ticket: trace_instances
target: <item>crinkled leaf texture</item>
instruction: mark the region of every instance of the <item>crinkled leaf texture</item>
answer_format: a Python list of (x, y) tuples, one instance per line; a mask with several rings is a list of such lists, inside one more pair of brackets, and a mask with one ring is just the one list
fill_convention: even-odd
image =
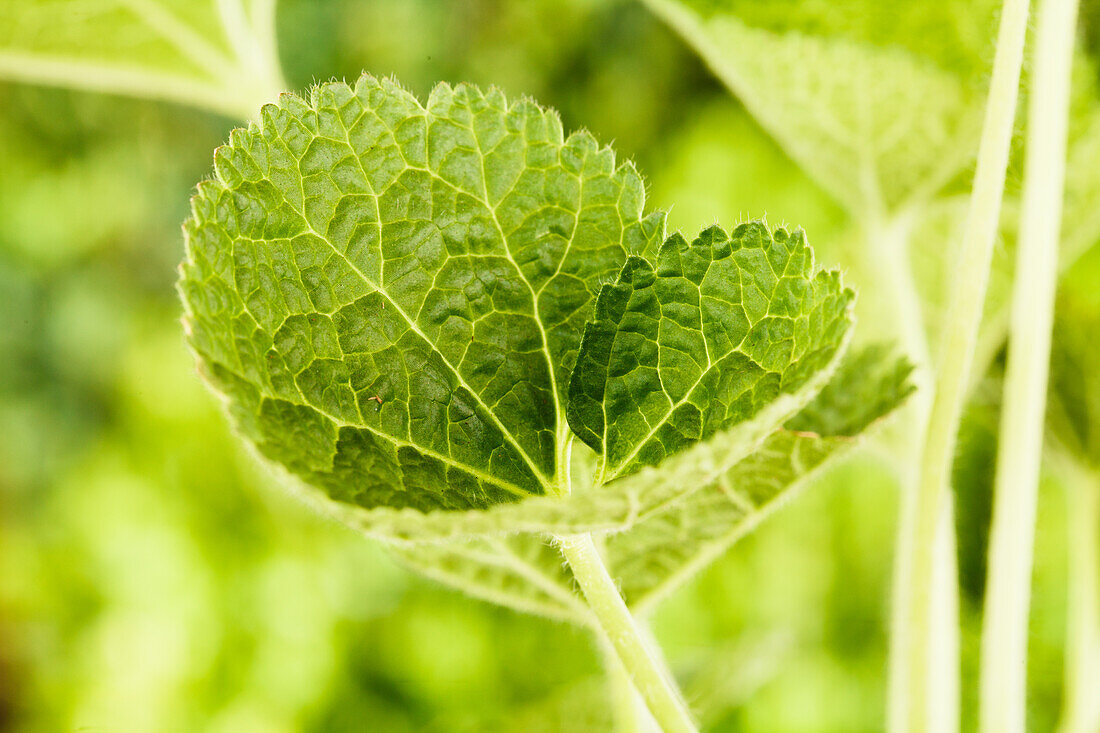
[(738, 226), (729, 237), (719, 226), (708, 228), (691, 244), (676, 233), (661, 246), (653, 266), (644, 258), (630, 257), (616, 283), (604, 287), (597, 302), (594, 320), (586, 327), (579, 357), (570, 382), (568, 416), (573, 431), (602, 456), (600, 482), (609, 481), (645, 465), (653, 465), (725, 427), (749, 419), (780, 396), (796, 392), (829, 363), (848, 328), (852, 292), (841, 287), (837, 271), (814, 272), (813, 256), (802, 232), (770, 231), (759, 221)]
[[(858, 446), (865, 431), (900, 406), (914, 389), (909, 379), (912, 365), (880, 345), (869, 345), (849, 355), (826, 386), (813, 401), (769, 435), (751, 454), (705, 471), (685, 472), (684, 479), (697, 489), (678, 496), (660, 495), (664, 502), (649, 502), (617, 530), (603, 534), (603, 555), (626, 598), (636, 612), (646, 613), (786, 504), (823, 469)], [(590, 622), (586, 609), (577, 605), (568, 573), (563, 569), (560, 557), (542, 534), (516, 533), (501, 536), (405, 544), (394, 549), (398, 557), (415, 569), (473, 595), (518, 610), (582, 624)], [(630, 482), (629, 478), (603, 487), (608, 490)]]
[(200, 185), (187, 226), (188, 254), (181, 281), (190, 340), (209, 379), (228, 399), (238, 426), (262, 454), (338, 500), (364, 506), (412, 507), (419, 510), (480, 508), (529, 496), (556, 493), (565, 445), (564, 390), (591, 303), (601, 284), (615, 275), (629, 254), (641, 252), (663, 232), (663, 214), (642, 218), (644, 190), (637, 172), (582, 132), (563, 138), (559, 117), (527, 100), (509, 104), (498, 90), (484, 94), (472, 86), (437, 86), (425, 106), (393, 82), (363, 76), (354, 89), (337, 82), (316, 87), (308, 101), (289, 94), (263, 110), (261, 122), (236, 133), (215, 155), (217, 178)]
[[(690, 243), (678, 234), (664, 239), (664, 213), (643, 214), (644, 188), (637, 172), (583, 132), (564, 137), (557, 115), (527, 100), (509, 103), (499, 92), (439, 85), (424, 105), (395, 83), (365, 75), (353, 88), (339, 82), (319, 86), (305, 99), (286, 94), (215, 154), (215, 178), (200, 184), (186, 228), (187, 252), (180, 280), (188, 337), (207, 381), (223, 396), (236, 427), (309, 501), (354, 529), (389, 542), (404, 560), (426, 574), (492, 601), (559, 618), (587, 622), (549, 539), (557, 535), (598, 531), (614, 567), (633, 574), (626, 587), (639, 598), (683, 575), (678, 569), (760, 519), (770, 496), (780, 494), (901, 400), (901, 389), (845, 404), (835, 388), (824, 391), (825, 406), (806, 407), (831, 380), (850, 337), (852, 295), (835, 272), (818, 272), (804, 235), (750, 221), (728, 233), (714, 226)], [(867, 383), (884, 357), (853, 361)], [(824, 416), (851, 429), (814, 432)], [(744, 487), (723, 487), (744, 470)], [(683, 544), (663, 555), (666, 542)]]

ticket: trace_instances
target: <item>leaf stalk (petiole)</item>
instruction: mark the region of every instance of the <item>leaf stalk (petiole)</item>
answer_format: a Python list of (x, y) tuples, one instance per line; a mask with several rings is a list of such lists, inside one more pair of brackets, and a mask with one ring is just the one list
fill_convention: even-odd
[(558, 537), (557, 542), (574, 575), (596, 619), (596, 626), (604, 637), (604, 641), (614, 650), (625, 671), (642, 697), (656, 721), (666, 733), (694, 733), (698, 730), (674, 681), (663, 672), (662, 666), (628, 608), (606, 567), (590, 533)]

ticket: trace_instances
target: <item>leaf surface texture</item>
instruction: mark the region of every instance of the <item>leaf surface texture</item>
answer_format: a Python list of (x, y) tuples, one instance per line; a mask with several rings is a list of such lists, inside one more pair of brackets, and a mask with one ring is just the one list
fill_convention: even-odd
[(509, 104), (500, 92), (439, 85), (424, 105), (395, 83), (364, 76), (354, 88), (336, 82), (315, 88), (308, 102), (290, 94), (264, 108), (261, 122), (235, 134), (215, 156), (216, 178), (200, 185), (186, 229), (189, 249), (180, 286), (186, 304), (190, 340), (211, 382), (228, 397), (237, 424), (263, 454), (336, 499), (365, 506), (467, 509), (555, 491), (565, 438), (564, 390), (594, 296), (632, 254), (642, 252), (663, 233), (663, 213), (642, 217), (644, 190), (637, 172), (584, 132), (564, 138), (558, 116), (527, 100)]

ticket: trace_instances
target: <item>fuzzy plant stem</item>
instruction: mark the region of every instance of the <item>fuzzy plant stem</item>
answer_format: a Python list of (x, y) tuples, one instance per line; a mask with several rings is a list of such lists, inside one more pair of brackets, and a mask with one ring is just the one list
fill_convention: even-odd
[[(887, 283), (895, 298), (900, 344), (916, 366), (912, 379), (918, 391), (905, 409), (912, 434), (923, 435), (931, 404), (931, 360), (919, 297), (910, 265), (909, 244), (918, 211), (913, 210), (894, 215), (888, 222), (871, 215), (866, 237), (867, 251), (877, 265), (878, 281)], [(930, 638), (934, 640), (929, 659), (930, 667), (941, 672), (958, 669), (959, 654), (958, 587), (953, 509), (949, 501), (944, 503), (937, 526), (933, 550), (934, 565), (930, 599)], [(904, 674), (907, 650), (904, 644), (910, 588), (904, 581), (893, 584), (890, 665), (888, 677), (888, 718), (890, 731), (899, 729), (898, 719), (904, 717), (908, 695)], [(935, 676), (928, 696), (937, 702), (928, 724), (935, 730), (947, 733), (958, 728), (960, 684), (959, 674), (942, 673)], [(908, 578), (911, 574), (905, 564), (913, 558), (906, 552), (914, 532), (916, 494), (911, 490), (903, 490), (903, 503), (900, 513), (894, 578)], [(916, 440), (907, 442), (905, 452), (898, 458), (900, 465), (899, 477), (904, 489), (909, 489), (919, 472), (921, 444)]]
[(1059, 733), (1096, 733), (1100, 728), (1100, 697), (1096, 694), (1100, 686), (1100, 472), (1071, 460), (1063, 474), (1066, 494), (1067, 525), (1066, 530), (1067, 560), (1067, 605), (1063, 707)]
[(611, 647), (664, 733), (694, 733), (697, 729), (674, 681), (664, 673), (658, 657), (646, 642), (645, 636), (627, 607), (614, 581), (608, 571), (590, 534), (558, 537), (558, 544), (595, 617), (597, 627)]
[(603, 650), (613, 724), (615, 733), (659, 733), (655, 723), (647, 705), (638, 692), (630, 676), (621, 662), (617, 651), (606, 641), (601, 639)]
[(1024, 733), (1026, 724), (1026, 698), (1027, 638), (1034, 537), (1044, 426), (1064, 179), (1071, 69), (1075, 35), (1077, 0), (1043, 0), (1039, 5), (1029, 103), (1023, 198), (996, 472), (981, 650), (980, 725), (981, 733)]
[(946, 326), (939, 367), (934, 380), (932, 404), (922, 450), (911, 533), (899, 564), (909, 576), (895, 579), (909, 585), (902, 641), (906, 697), (901, 713), (891, 721), (895, 731), (910, 733), (932, 733), (935, 716), (943, 702), (933, 698), (939, 675), (958, 675), (957, 661), (948, 669), (933, 669), (931, 662), (937, 643), (933, 637), (932, 602), (936, 560), (935, 554), (937, 527), (949, 497), (949, 478), (989, 277), (993, 246), (998, 226), (1005, 177), (1013, 129), (1028, 14), (1029, 0), (1004, 0), (996, 50), (967, 221), (950, 298), (951, 317)]

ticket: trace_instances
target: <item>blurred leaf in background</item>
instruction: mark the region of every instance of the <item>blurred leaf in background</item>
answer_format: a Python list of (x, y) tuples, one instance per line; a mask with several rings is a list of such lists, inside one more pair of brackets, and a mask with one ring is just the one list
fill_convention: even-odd
[(0, 5), (0, 76), (19, 81), (182, 102), (234, 116), (248, 116), (283, 89), (274, 39), (276, 0), (44, 0), (1, 0)]

